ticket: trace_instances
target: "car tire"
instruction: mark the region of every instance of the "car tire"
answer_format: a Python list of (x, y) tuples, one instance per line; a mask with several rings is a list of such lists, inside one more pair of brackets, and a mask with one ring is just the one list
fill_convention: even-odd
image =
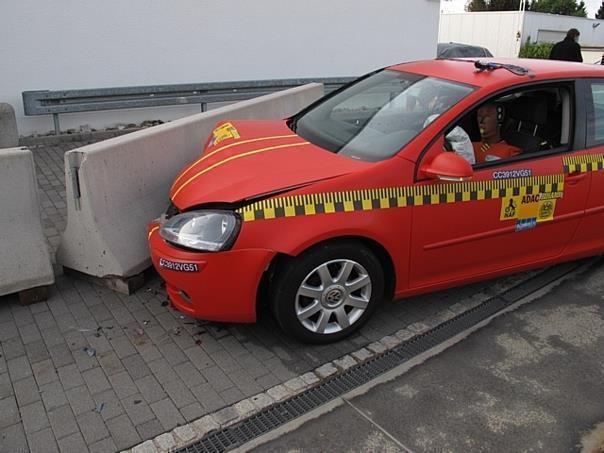
[(380, 262), (370, 250), (355, 240), (323, 244), (307, 251), (286, 264), (273, 281), (271, 296), (271, 307), (276, 320), (284, 331), (301, 341), (311, 343), (328, 343), (340, 340), (360, 328), (369, 318), (384, 295), (384, 274)]

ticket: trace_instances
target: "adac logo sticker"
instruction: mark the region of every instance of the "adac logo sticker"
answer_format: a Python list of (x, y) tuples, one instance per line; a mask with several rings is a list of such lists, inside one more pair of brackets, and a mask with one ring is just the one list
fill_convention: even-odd
[(517, 220), (516, 225), (516, 232), (518, 232), (535, 228), (537, 225), (537, 219), (535, 218), (530, 218), (526, 219), (521, 219)]
[(212, 133), (213, 137), (210, 143), (211, 146), (214, 146), (227, 139), (237, 139), (241, 137), (239, 133), (233, 124), (228, 122), (214, 129)]

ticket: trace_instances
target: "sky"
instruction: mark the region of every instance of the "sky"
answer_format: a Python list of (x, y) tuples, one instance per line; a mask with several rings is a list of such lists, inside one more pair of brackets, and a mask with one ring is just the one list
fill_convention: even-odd
[[(441, 10), (445, 12), (463, 12), (467, 0), (441, 0)], [(601, 4), (601, 0), (584, 0), (587, 8), (588, 18), (594, 18), (596, 13), (598, 9)]]

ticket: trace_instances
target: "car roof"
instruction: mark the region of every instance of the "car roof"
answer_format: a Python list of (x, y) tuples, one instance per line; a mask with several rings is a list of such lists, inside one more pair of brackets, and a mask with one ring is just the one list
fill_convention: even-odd
[[(435, 77), (472, 85), (482, 87), (494, 84), (504, 84), (509, 83), (510, 85), (527, 81), (537, 81), (553, 79), (567, 79), (587, 77), (604, 77), (604, 66), (593, 65), (580, 63), (550, 60), (526, 59), (474, 58), (467, 58), (463, 59), (441, 59), (417, 61), (390, 66), (388, 69)], [(513, 65), (528, 69), (530, 76), (524, 75), (517, 75), (503, 68), (479, 72), (474, 66), (474, 61), (507, 65)]]

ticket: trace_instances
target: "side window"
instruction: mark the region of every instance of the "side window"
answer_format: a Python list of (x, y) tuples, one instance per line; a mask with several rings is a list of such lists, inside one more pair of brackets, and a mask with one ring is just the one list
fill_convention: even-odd
[[(516, 160), (537, 153), (547, 153), (553, 150), (562, 151), (569, 148), (571, 134), (572, 100), (572, 91), (569, 85), (557, 84), (513, 91), (487, 100), (462, 118), (447, 134), (447, 141), (453, 149), (473, 165), (484, 166), (512, 159)], [(600, 138), (604, 143), (604, 81), (601, 87), (601, 125)], [(470, 142), (471, 152), (467, 151)]]
[(599, 81), (591, 83), (591, 88), (592, 102), (588, 106), (587, 146), (590, 147), (596, 146), (604, 144), (604, 81)]

